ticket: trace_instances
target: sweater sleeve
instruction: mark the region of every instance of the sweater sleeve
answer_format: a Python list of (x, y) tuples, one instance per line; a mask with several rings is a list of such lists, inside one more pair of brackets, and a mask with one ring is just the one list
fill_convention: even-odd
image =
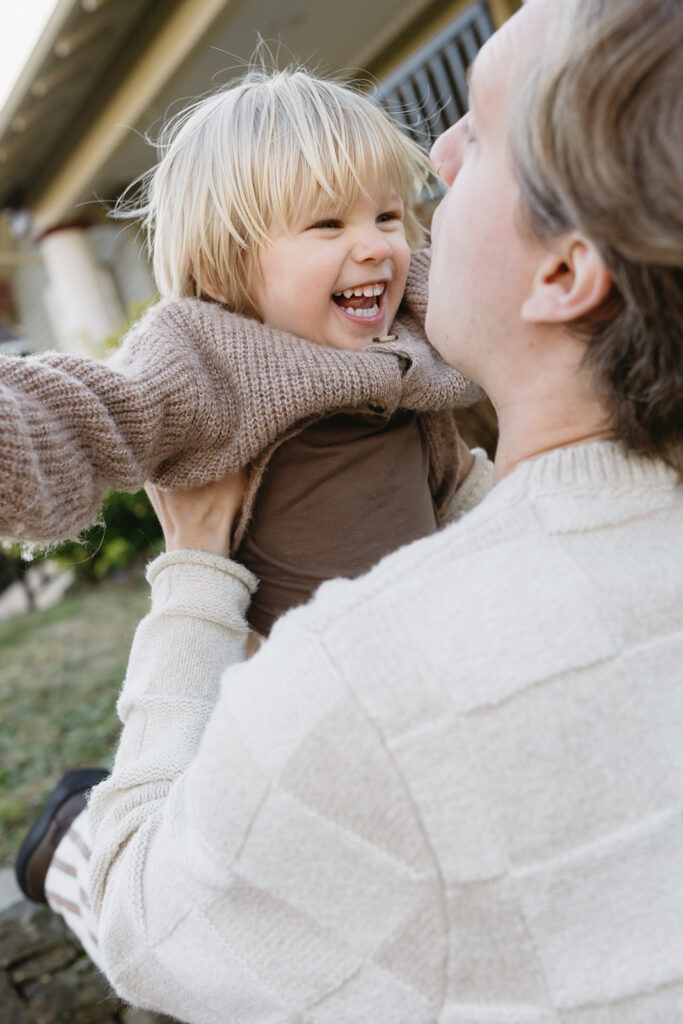
[[(245, 611), (254, 579), (233, 561), (195, 552), (162, 555), (151, 567), (152, 608), (138, 629), (119, 706), (124, 727), (112, 776), (94, 791), (89, 804), (94, 840), (89, 893), (98, 917), (99, 963), (112, 984), (126, 999), (194, 1023), (232, 1019), (243, 1024), (289, 1024), (312, 1007), (330, 1006), (323, 1020), (362, 1019), (336, 1005), (339, 994), (358, 984), (359, 1007), (367, 997), (368, 976), (382, 978), (379, 1003), (367, 1018), (383, 1024), (399, 1020), (396, 1001), (409, 1004), (406, 1018), (421, 1024), (432, 1018), (380, 964), (379, 950), (389, 944), (400, 924), (432, 912), (435, 882), (425, 877), (426, 855), (412, 806), (383, 746), (330, 661), (317, 629), (305, 628), (299, 609), (279, 622), (269, 640), (253, 658), (244, 663)], [(366, 793), (368, 777), (380, 797), (376, 815), (357, 814), (360, 794)], [(386, 814), (385, 799), (389, 802), (391, 834), (401, 846), (396, 851), (376, 822)]]
[[(244, 759), (237, 771), (246, 788), (235, 795), (242, 800), (247, 820), (254, 794), (246, 783), (251, 764), (236, 736), (223, 735), (221, 756), (203, 734), (219, 698), (221, 674), (226, 667), (244, 659), (248, 629), (244, 616), (256, 579), (239, 564), (194, 550), (163, 554), (148, 567), (152, 607), (137, 629), (118, 709), (124, 728), (111, 777), (93, 792), (89, 807), (96, 845), (91, 863), (90, 896), (101, 918), (98, 933), (100, 963), (117, 989), (135, 1004), (164, 1007), (184, 1020), (196, 1020), (197, 1006), (183, 1005), (183, 982), (197, 971), (199, 978), (216, 967), (210, 954), (203, 967), (197, 957), (211, 953), (211, 928), (196, 927), (192, 943), (185, 948), (186, 965), (178, 978), (172, 950), (162, 950), (168, 935), (177, 929), (182, 942), (182, 920), (195, 900), (198, 906), (219, 882), (222, 862), (212, 862), (202, 835), (216, 811), (222, 791), (220, 765), (226, 752), (237, 763), (241, 753)], [(150, 871), (154, 890), (138, 901), (139, 870)], [(216, 763), (217, 773), (214, 777), (201, 770), (208, 757)], [(201, 745), (204, 754), (194, 773), (187, 772)], [(216, 824), (223, 833), (226, 822), (216, 817)], [(201, 822), (200, 833), (195, 833), (195, 821)]]
[(111, 777), (94, 794), (89, 808), (102, 854), (95, 862), (91, 877), (91, 892), (97, 904), (101, 901), (110, 859), (144, 822), (149, 810), (160, 806), (196, 754), (207, 721), (218, 698), (220, 677), (226, 667), (244, 660), (248, 629), (244, 615), (257, 580), (246, 568), (225, 558), (198, 551), (178, 551), (163, 554), (148, 566), (147, 578), (151, 585), (151, 610), (138, 626), (131, 651), (125, 682), (117, 707), (124, 728)]
[(131, 492), (140, 488), (152, 471), (186, 445), (196, 407), (195, 380), (188, 363), (181, 358), (138, 360), (124, 370), (90, 359), (52, 352), (37, 358), (0, 357), (0, 536), (47, 543), (74, 536), (93, 522), (108, 487)]

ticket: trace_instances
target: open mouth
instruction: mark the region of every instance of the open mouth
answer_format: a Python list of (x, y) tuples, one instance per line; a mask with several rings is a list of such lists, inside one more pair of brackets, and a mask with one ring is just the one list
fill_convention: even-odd
[(332, 298), (342, 311), (354, 320), (373, 320), (380, 317), (383, 311), (384, 295), (386, 287), (386, 282), (376, 282), (371, 284), (361, 285), (332, 294)]

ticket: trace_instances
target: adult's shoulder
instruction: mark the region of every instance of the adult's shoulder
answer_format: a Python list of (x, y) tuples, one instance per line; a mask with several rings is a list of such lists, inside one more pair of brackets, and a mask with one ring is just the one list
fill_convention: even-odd
[[(370, 572), (356, 581), (334, 581), (321, 587), (301, 623), (309, 622), (350, 680), (371, 676), (389, 687), (391, 678), (413, 679), (412, 685), (426, 684), (425, 671), (450, 681), (474, 705), (489, 698), (502, 699), (504, 690), (541, 682), (576, 665), (613, 657), (615, 621), (629, 614), (624, 593), (609, 598), (619, 547), (625, 536), (654, 558), (655, 514), (660, 522), (674, 525), (676, 495), (665, 479), (659, 496), (652, 493), (656, 472), (648, 466), (641, 467), (649, 486), (634, 479), (637, 468), (630, 464), (620, 480), (592, 481), (588, 473), (577, 480), (579, 458), (591, 463), (605, 462), (611, 454), (604, 447), (594, 453), (563, 452), (527, 462), (495, 486), (486, 498), (459, 521), (386, 557)], [(608, 477), (615, 476), (617, 462), (610, 460)], [(652, 522), (642, 525), (645, 505)], [(614, 548), (615, 556), (611, 563), (606, 555)]]
[[(382, 646), (382, 633), (401, 635), (400, 643), (410, 643), (411, 627), (422, 629), (425, 624), (431, 633), (429, 606), (435, 593), (443, 596), (442, 612), (447, 605), (456, 614), (467, 614), (471, 603), (469, 581), (476, 582), (484, 576), (490, 578), (492, 588), (500, 566), (500, 550), (512, 536), (534, 532), (534, 516), (527, 510), (511, 508), (492, 492), (474, 509), (457, 522), (387, 555), (365, 575), (353, 580), (339, 579), (324, 583), (309, 606), (311, 628), (324, 637), (339, 637), (341, 645), (346, 628), (372, 636)], [(307, 625), (305, 615), (301, 625)]]

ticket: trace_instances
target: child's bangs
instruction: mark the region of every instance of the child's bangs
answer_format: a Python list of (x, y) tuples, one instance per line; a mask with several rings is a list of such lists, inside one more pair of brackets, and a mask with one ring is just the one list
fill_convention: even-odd
[[(428, 175), (428, 159), (411, 140), (404, 136), (369, 99), (335, 83), (316, 83), (316, 92), (287, 111), (287, 125), (280, 124), (277, 141), (271, 135), (270, 146), (280, 150), (277, 161), (271, 160), (269, 207), (273, 226), (285, 231), (297, 230), (309, 222), (340, 215), (351, 207), (361, 195), (383, 197), (394, 193), (408, 206), (418, 197)], [(287, 168), (288, 174), (280, 174), (280, 168)]]

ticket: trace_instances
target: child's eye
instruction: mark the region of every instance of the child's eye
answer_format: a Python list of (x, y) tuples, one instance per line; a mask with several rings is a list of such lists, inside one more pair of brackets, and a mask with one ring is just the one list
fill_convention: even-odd
[(377, 217), (377, 223), (386, 223), (390, 222), (394, 220), (402, 220), (402, 213), (399, 209), (386, 211), (381, 214)]
[(340, 220), (331, 218), (325, 220), (321, 220), (309, 226), (309, 230), (324, 229), (339, 229), (342, 225)]

